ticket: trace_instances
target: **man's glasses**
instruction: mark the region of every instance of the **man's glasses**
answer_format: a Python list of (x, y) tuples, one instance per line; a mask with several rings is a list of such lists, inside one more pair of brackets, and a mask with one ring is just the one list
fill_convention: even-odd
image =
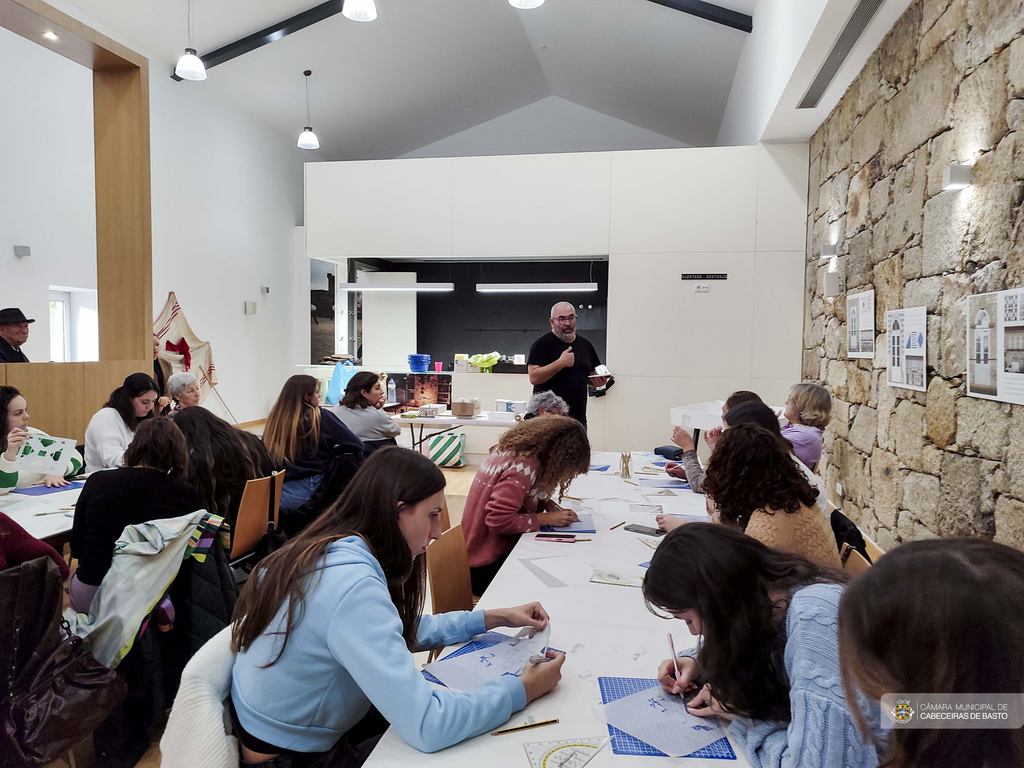
[(561, 316), (554, 318), (558, 323), (563, 324), (570, 322), (575, 322), (577, 318), (576, 314), (571, 316), (565, 317)]

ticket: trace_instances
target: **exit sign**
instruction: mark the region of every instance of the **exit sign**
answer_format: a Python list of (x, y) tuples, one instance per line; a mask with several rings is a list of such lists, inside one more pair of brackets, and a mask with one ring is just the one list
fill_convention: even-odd
[(700, 281), (715, 280), (726, 280), (728, 277), (727, 273), (683, 273), (680, 278), (685, 281), (692, 280)]

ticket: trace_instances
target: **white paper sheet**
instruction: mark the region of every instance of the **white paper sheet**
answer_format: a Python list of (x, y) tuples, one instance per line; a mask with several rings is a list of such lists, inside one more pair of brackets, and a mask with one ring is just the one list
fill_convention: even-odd
[(688, 713), (682, 697), (665, 693), (658, 687), (638, 692), (596, 708), (609, 724), (629, 734), (672, 757), (689, 755), (724, 737), (725, 733), (716, 719), (697, 717)]
[(551, 625), (549, 621), (548, 626), (532, 638), (528, 638), (529, 628), (525, 628), (518, 634), (497, 645), (425, 665), (423, 669), (431, 674), (453, 690), (465, 692), (475, 690), (486, 683), (506, 675), (517, 676), (533, 655), (542, 655), (547, 648)]
[(22, 471), (63, 476), (68, 464), (71, 453), (75, 451), (75, 440), (71, 439), (31, 434), (20, 450), (16, 461), (18, 469)]

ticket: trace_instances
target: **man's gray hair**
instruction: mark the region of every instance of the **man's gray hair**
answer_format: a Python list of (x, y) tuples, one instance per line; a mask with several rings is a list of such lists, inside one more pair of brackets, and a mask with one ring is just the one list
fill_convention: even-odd
[(167, 382), (167, 388), (169, 393), (173, 398), (177, 399), (181, 394), (190, 384), (197, 383), (197, 379), (193, 374), (186, 372), (180, 372), (172, 375)]
[(536, 415), (539, 409), (543, 408), (549, 411), (556, 409), (561, 409), (563, 416), (568, 414), (569, 408), (565, 400), (550, 390), (546, 390), (533, 394), (529, 400), (526, 407), (526, 412), (530, 414)]
[(550, 316), (552, 318), (556, 317), (556, 311), (559, 306), (566, 305), (574, 310), (574, 306), (571, 302), (565, 301), (561, 301), (554, 304), (551, 309)]

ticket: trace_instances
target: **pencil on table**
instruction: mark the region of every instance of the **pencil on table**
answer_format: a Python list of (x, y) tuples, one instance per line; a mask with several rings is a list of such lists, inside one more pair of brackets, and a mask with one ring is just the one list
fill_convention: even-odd
[(625, 524), (626, 520), (621, 522), (611, 527), (609, 530), (614, 530), (619, 527)]
[(624, 480), (624, 482), (631, 484), (635, 486), (639, 487), (639, 484), (634, 482), (627, 479), (628, 480)]
[(563, 495), (562, 498), (571, 499), (579, 501), (583, 501), (583, 499), (582, 498), (568, 495)]
[(558, 723), (559, 719), (556, 718), (547, 720), (498, 730), (492, 732), (491, 735), (502, 735), (549, 725)]

